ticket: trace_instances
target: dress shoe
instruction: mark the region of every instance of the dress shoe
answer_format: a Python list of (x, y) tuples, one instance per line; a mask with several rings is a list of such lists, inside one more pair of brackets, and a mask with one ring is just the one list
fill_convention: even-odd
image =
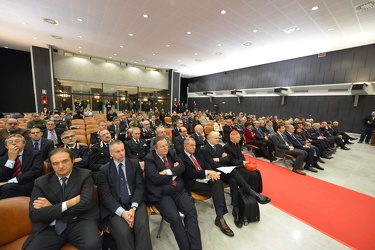
[(312, 167), (320, 170), (324, 170), (325, 169), (318, 164), (314, 165)]
[(344, 146), (345, 147), (341, 147), (341, 149), (346, 150), (350, 150), (350, 148), (348, 148)]
[(237, 212), (233, 211), (232, 214), (234, 217), (234, 223), (238, 228), (242, 228), (243, 224), (243, 218), (240, 217), (239, 212)]
[(353, 143), (349, 141), (348, 141), (344, 143), (347, 144), (355, 144)]
[(224, 218), (223, 218), (219, 220), (215, 220), (215, 225), (218, 226), (223, 233), (228, 236), (234, 236), (234, 233), (233, 232), (229, 227), (226, 222)]
[(357, 140), (358, 138), (353, 137), (349, 137), (349, 140)]
[(261, 195), (262, 194), (257, 194), (255, 195), (255, 199), (256, 199), (258, 203), (263, 204), (268, 204), (271, 200), (269, 197)]
[(272, 157), (270, 160), (271, 164), (274, 160), (275, 161), (278, 159), (276, 157)]
[(305, 166), (304, 169), (312, 172), (317, 173), (318, 171), (310, 166)]
[(307, 174), (300, 169), (296, 169), (295, 167), (292, 171), (298, 174), (302, 175), (306, 175)]
[(325, 163), (325, 161), (323, 161), (319, 156), (318, 161), (321, 163)]
[(327, 159), (331, 159), (334, 157), (330, 156), (329, 156), (325, 154), (324, 154), (320, 157)]

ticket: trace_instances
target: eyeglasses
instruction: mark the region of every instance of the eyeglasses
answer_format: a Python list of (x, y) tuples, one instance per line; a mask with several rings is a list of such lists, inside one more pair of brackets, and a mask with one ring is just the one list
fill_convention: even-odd
[(32, 132), (29, 134), (39, 134), (41, 132)]

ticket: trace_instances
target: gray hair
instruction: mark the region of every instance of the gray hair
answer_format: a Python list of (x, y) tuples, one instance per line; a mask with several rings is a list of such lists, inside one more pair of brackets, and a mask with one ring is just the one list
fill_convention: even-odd
[(109, 145), (109, 151), (112, 151), (114, 145), (116, 144), (120, 144), (124, 145), (124, 143), (120, 140), (114, 140), (110, 142)]
[(12, 134), (8, 136), (5, 140), (5, 144), (7, 144), (8, 140), (9, 139), (13, 137), (23, 138), (22, 139), (23, 143), (27, 142), (26, 141), (26, 139), (20, 134)]

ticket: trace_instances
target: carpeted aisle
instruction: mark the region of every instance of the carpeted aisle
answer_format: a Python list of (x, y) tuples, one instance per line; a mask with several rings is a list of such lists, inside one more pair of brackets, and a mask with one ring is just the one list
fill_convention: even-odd
[(301, 176), (285, 168), (251, 157), (245, 155), (248, 161), (257, 163), (258, 169), (261, 171), (263, 179), (263, 194), (272, 198), (271, 204), (289, 214), (303, 221), (311, 226), (335, 239), (340, 242), (352, 248), (359, 249), (375, 249), (375, 198), (308, 176)]

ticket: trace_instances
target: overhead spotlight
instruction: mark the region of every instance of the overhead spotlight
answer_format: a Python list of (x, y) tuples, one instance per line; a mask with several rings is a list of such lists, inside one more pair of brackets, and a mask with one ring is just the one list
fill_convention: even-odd
[(232, 90), (230, 93), (233, 95), (239, 95), (237, 94), (244, 92), (241, 90)]
[(204, 94), (202, 95), (211, 95), (209, 94), (213, 95), (213, 92), (209, 92), (207, 91), (202, 93)]
[(280, 96), (288, 96), (289, 94), (289, 90), (288, 88), (284, 88), (280, 87), (281, 88), (276, 88), (274, 89), (274, 93)]

